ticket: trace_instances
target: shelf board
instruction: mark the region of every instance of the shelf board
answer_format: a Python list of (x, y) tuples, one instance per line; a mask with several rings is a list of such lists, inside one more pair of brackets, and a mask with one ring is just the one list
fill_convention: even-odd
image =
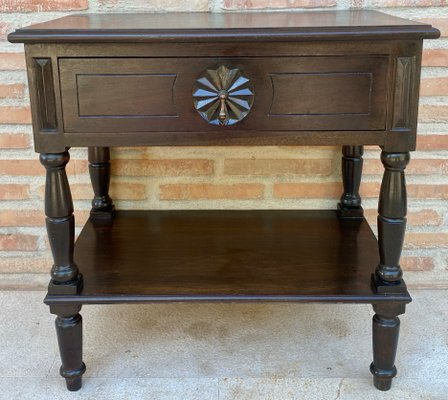
[(46, 298), (46, 304), (69, 303), (112, 303), (166, 301), (331, 301), (370, 303), (395, 300), (407, 302), (411, 300), (408, 293), (393, 295), (376, 294), (371, 287), (371, 275), (378, 263), (378, 243), (365, 219), (339, 219), (335, 211), (323, 210), (291, 210), (223, 211), (208, 210), (204, 211), (118, 211), (113, 222), (87, 222), (75, 245), (75, 260), (84, 278), (84, 287), (79, 295), (53, 295)]

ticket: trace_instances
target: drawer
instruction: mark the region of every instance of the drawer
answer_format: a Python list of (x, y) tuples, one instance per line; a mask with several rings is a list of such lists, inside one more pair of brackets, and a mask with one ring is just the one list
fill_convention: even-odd
[[(173, 131), (196, 132), (220, 130), (236, 131), (241, 130), (272, 131), (385, 130), (387, 106), (387, 82), (389, 58), (383, 55), (359, 56), (346, 56), (249, 57), (145, 58), (59, 58), (59, 68), (64, 127), (65, 132), (168, 132)], [(238, 69), (249, 81), (253, 95), (251, 108), (246, 117), (233, 125), (213, 125), (199, 114), (194, 105), (193, 94), (197, 79), (208, 69), (215, 69), (223, 65), (232, 70)]]

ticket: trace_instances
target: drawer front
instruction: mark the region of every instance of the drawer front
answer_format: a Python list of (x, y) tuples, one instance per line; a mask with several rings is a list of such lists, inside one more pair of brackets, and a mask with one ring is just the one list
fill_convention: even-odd
[[(292, 131), (333, 130), (385, 130), (387, 102), (387, 81), (389, 61), (388, 56), (367, 56), (323, 56), (218, 58), (214, 57), (182, 58), (60, 58), (59, 62), (64, 128), (65, 132), (112, 132), (189, 131), (196, 132), (220, 130)], [(238, 68), (249, 80), (254, 94), (252, 107), (245, 118), (233, 125), (223, 126), (212, 125), (202, 117), (194, 107), (193, 92), (198, 77), (208, 69), (215, 69), (222, 65), (232, 69)]]

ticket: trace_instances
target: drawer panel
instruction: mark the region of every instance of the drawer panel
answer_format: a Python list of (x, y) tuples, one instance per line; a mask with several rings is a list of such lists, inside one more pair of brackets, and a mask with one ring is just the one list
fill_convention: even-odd
[(94, 117), (98, 118), (105, 117), (130, 117), (178, 116), (173, 97), (173, 91), (176, 78), (176, 74), (83, 74), (77, 76), (77, 89), (79, 117)]
[[(319, 115), (369, 114), (371, 106), (371, 96), (372, 74), (368, 73), (318, 73), (314, 74), (298, 73), (271, 74), (273, 90), (272, 102), (269, 114), (277, 116), (286, 115), (292, 116)], [(341, 95), (346, 91), (346, 87), (351, 89), (347, 96)]]
[[(219, 57), (177, 58), (60, 58), (59, 62), (64, 128), (66, 132), (116, 132), (189, 131), (194, 132), (251, 130), (266, 131), (359, 130), (385, 130), (387, 106), (387, 82), (389, 57), (380, 55), (367, 56), (239, 57), (235, 58)], [(215, 68), (220, 65), (240, 69), (253, 85), (254, 101), (251, 111), (245, 119), (231, 126), (221, 126), (211, 125), (200, 116), (193, 105), (193, 87), (199, 75), (208, 68)]]

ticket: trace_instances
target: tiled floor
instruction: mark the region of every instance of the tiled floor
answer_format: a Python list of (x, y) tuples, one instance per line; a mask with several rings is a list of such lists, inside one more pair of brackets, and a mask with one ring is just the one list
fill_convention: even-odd
[(85, 306), (82, 311), (84, 319), (84, 359), (87, 365), (83, 388), (77, 393), (67, 392), (62, 378), (58, 377), (59, 360), (52, 317), (42, 302), (44, 293), (34, 291), (0, 291), (0, 400), (19, 399), (85, 399), (218, 400), (274, 399), (335, 400), (407, 400), (448, 399), (448, 290), (413, 290), (414, 302), (409, 305), (407, 313), (402, 317), (401, 338), (397, 363), (399, 373), (390, 392), (380, 392), (373, 388), (368, 367), (371, 360), (370, 320), (373, 313), (369, 305), (278, 304), (177, 304)]

